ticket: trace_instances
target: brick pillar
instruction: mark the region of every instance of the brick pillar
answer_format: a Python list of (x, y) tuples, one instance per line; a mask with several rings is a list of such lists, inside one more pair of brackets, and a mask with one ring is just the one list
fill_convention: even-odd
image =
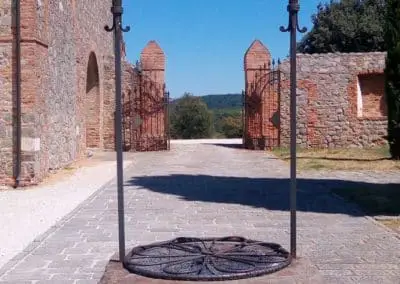
[(142, 122), (140, 129), (140, 136), (143, 142), (141, 148), (142, 151), (158, 150), (165, 148), (167, 140), (165, 136), (165, 119), (164, 96), (165, 74), (165, 61), (166, 59), (163, 51), (155, 41), (150, 41), (141, 53), (142, 74), (141, 79), (141, 89), (140, 93), (143, 111), (141, 116)]
[[(35, 184), (42, 180), (48, 167), (48, 155), (46, 139), (47, 116), (46, 101), (45, 99), (48, 91), (48, 0), (37, 1), (35, 0), (21, 0), (21, 111), (22, 135), (21, 147), (22, 151), (21, 178), (21, 185)], [(10, 76), (12, 84), (7, 87), (12, 89), (10, 93), (15, 98), (17, 84), (15, 75), (16, 59), (15, 48), (12, 48), (12, 56), (12, 71)], [(16, 127), (15, 120), (16, 115), (15, 110), (15, 99), (12, 99), (13, 113), (12, 119), (7, 120), (12, 131), (15, 134)], [(14, 33), (2, 38), (2, 42), (7, 43), (14, 47), (15, 37)], [(15, 151), (16, 142), (15, 135), (11, 142), (13, 150)], [(12, 31), (15, 32), (15, 23), (14, 19), (9, 23), (13, 26)], [(15, 156), (10, 164), (15, 167)], [(12, 168), (7, 171), (8, 175), (12, 174)]]
[(245, 84), (246, 93), (245, 98), (245, 112), (244, 143), (244, 147), (248, 149), (265, 149), (265, 138), (266, 132), (265, 121), (266, 101), (269, 89), (267, 85), (269, 82), (268, 76), (270, 72), (270, 68), (271, 56), (269, 51), (259, 40), (255, 40), (251, 45), (247, 51), (244, 58)]
[(14, 107), (13, 97), (15, 86), (13, 83), (15, 64), (13, 58), (13, 37), (12, 24), (13, 20), (12, 5), (12, 1), (1, 1), (0, 4), (0, 162), (0, 187), (5, 184), (12, 184), (13, 182), (12, 175), (13, 177), (13, 105)]
[(163, 85), (165, 82), (165, 63), (166, 59), (163, 51), (160, 47), (156, 41), (150, 41), (142, 51), (141, 54), (141, 61), (143, 74), (152, 78), (153, 81), (158, 83), (159, 85)]

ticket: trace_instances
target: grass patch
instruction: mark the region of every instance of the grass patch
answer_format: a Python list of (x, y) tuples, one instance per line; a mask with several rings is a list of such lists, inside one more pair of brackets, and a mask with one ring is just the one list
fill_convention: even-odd
[(359, 205), (361, 209), (369, 215), (374, 216), (381, 215), (396, 216), (400, 215), (400, 184), (377, 184), (370, 187), (357, 187), (353, 188), (333, 189), (332, 191), (346, 200), (354, 203)]
[[(373, 148), (357, 148), (335, 149), (297, 149), (297, 165), (299, 170), (346, 170), (350, 171), (355, 170), (376, 170), (387, 171), (400, 170), (400, 162), (391, 160), (388, 147)], [(288, 162), (290, 161), (290, 150), (286, 148), (278, 148), (271, 151), (279, 158)]]
[(68, 166), (63, 169), (67, 171), (72, 171), (77, 169), (77, 168), (72, 166)]

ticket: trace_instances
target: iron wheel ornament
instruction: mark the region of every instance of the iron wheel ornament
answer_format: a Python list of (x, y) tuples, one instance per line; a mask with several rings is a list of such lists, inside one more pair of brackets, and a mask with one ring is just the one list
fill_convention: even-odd
[(151, 244), (146, 246), (140, 246), (133, 248), (129, 254), (124, 258), (124, 267), (130, 272), (147, 277), (170, 280), (203, 281), (218, 281), (251, 278), (275, 272), (288, 266), (291, 262), (290, 254), (278, 244), (274, 243), (269, 243), (246, 239), (241, 237), (225, 237), (223, 238), (177, 238), (169, 241)]

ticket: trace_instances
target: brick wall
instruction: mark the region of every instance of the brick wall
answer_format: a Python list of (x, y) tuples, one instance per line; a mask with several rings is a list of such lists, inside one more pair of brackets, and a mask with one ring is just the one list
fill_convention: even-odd
[[(36, 183), (43, 177), (48, 166), (48, 145), (46, 137), (46, 131), (48, 124), (45, 100), (48, 92), (48, 82), (49, 78), (48, 65), (48, 45), (49, 41), (47, 24), (48, 22), (48, 1), (39, 2), (31, 0), (23, 0), (21, 3), (21, 105), (22, 116), (21, 149), (22, 154), (21, 175), (21, 185), (27, 184)], [(16, 85), (15, 76), (16, 72), (13, 72), (13, 95), (15, 95), (15, 89)], [(15, 55), (12, 60), (16, 60)]]
[[(364, 147), (380, 145), (387, 143), (383, 136), (387, 133), (386, 104), (384, 97), (384, 79), (385, 53), (379, 52), (370, 53), (352, 53), (344, 54), (338, 53), (306, 55), (308, 54), (297, 54), (297, 142), (300, 147)], [(260, 97), (251, 111), (246, 106), (245, 129), (245, 144), (247, 148), (257, 148), (253, 145), (258, 143), (258, 147), (267, 145), (266, 138), (276, 136), (276, 130), (271, 123), (271, 115), (279, 112), (280, 124), (278, 134), (281, 146), (289, 146), (290, 136), (290, 68), (289, 60), (285, 60), (279, 67), (281, 79), (279, 104), (277, 104), (277, 89), (270, 86), (257, 90), (249, 88), (249, 84), (256, 81), (254, 70), (266, 64), (270, 59), (270, 54), (260, 41), (255, 41), (245, 54), (246, 98), (250, 101), (251, 95)]]
[[(104, 31), (104, 24), (112, 24), (111, 3), (102, 1), (95, 5), (87, 1), (63, 0), (58, 1), (40, 0), (21, 0), (21, 70), (22, 120), (22, 185), (36, 184), (42, 180), (49, 170), (60, 168), (82, 156), (88, 146), (103, 148), (103, 85), (107, 79), (104, 73), (106, 63), (113, 58), (113, 35)], [(13, 184), (13, 153), (15, 142), (12, 135), (15, 130), (13, 118), (13, 98), (15, 98), (15, 56), (13, 56), (13, 8), (10, 1), (1, 1), (0, 6), (0, 96), (1, 103), (0, 115), (0, 184)], [(94, 69), (88, 65), (97, 66), (94, 86), (87, 88), (87, 72)], [(89, 61), (91, 54), (96, 60)], [(111, 88), (106, 92), (113, 93)]]
[[(123, 128), (124, 132), (124, 147), (126, 151), (145, 151), (166, 150), (168, 146), (168, 138), (166, 134), (165, 121), (166, 117), (165, 114), (166, 107), (164, 98), (165, 90), (165, 55), (156, 41), (150, 41), (141, 52), (140, 61), (141, 71), (127, 62), (123, 62), (123, 100), (124, 122)], [(114, 131), (111, 118), (109, 117), (107, 131), (107, 149), (113, 149), (114, 145)], [(110, 102), (114, 103), (114, 99), (110, 98)]]
[[(297, 143), (303, 147), (345, 147), (356, 146), (361, 147), (374, 146), (387, 143), (383, 137), (386, 133), (387, 122), (385, 114), (384, 87), (384, 81), (385, 53), (377, 52), (372, 53), (324, 54), (317, 54), (313, 55), (299, 54), (297, 62), (297, 104), (298, 108), (297, 113), (298, 122), (297, 135)], [(290, 91), (289, 86), (290, 65), (288, 61), (281, 63), (282, 77), (281, 114), (281, 139), (283, 145), (289, 145), (289, 126), (290, 121), (289, 102)], [(379, 100), (379, 104), (374, 103)]]
[(12, 51), (13, 46), (12, 43), (12, 35), (11, 26), (12, 18), (11, 1), (1, 1), (0, 4), (0, 162), (0, 186), (2, 180), (5, 181), (10, 182), (13, 174), (13, 159), (12, 155), (13, 151), (13, 140), (12, 115), (13, 111), (12, 82), (12, 72), (13, 68)]
[(268, 50), (259, 40), (255, 40), (246, 52), (244, 60), (245, 80), (245, 109), (244, 132), (244, 147), (250, 149), (265, 149), (273, 147), (279, 143), (279, 126), (278, 128), (275, 121), (279, 108), (278, 100), (279, 99), (277, 79), (278, 73), (276, 73), (271, 65), (271, 56)]
[(142, 84), (142, 89), (139, 95), (142, 102), (142, 107), (140, 131), (137, 136), (140, 144), (135, 148), (140, 151), (145, 151), (161, 149), (166, 150), (162, 146), (164, 143), (166, 147), (165, 126), (165, 113), (164, 96), (165, 74), (165, 57), (164, 53), (158, 44), (154, 41), (150, 41), (141, 53), (142, 75), (141, 86)]
[[(21, 0), (21, 46), (22, 52), (21, 56), (22, 130), (22, 185), (38, 184), (51, 169), (58, 169), (83, 156), (88, 148), (96, 148), (114, 150), (115, 82), (113, 33), (108, 33), (103, 29), (106, 24), (112, 24), (112, 15), (110, 11), (111, 1), (101, 1), (95, 5), (89, 1), (63, 0), (56, 1), (44, 0)], [(13, 19), (11, 1), (1, 1), (0, 6), (0, 158), (0, 184), (13, 184), (13, 169), (14, 165), (13, 150), (15, 143), (13, 136), (14, 130), (13, 112), (15, 93), (15, 57), (13, 53), (14, 37), (12, 31)], [(156, 42), (151, 41), (142, 52), (143, 73), (153, 81), (164, 86), (165, 55)], [(132, 93), (137, 85), (134, 67), (126, 61), (125, 44), (122, 42), (123, 94)], [(156, 135), (164, 130), (164, 117), (154, 119), (154, 114), (144, 117), (142, 128), (145, 135)], [(148, 132), (155, 127), (158, 132)]]
[(358, 77), (359, 86), (358, 95), (362, 94), (361, 95), (361, 101), (359, 101), (363, 104), (359, 106), (359, 111), (358, 115), (361, 117), (378, 118), (387, 116), (387, 107), (385, 98), (384, 94), (385, 82), (385, 76), (381, 73), (377, 74), (363, 74)]

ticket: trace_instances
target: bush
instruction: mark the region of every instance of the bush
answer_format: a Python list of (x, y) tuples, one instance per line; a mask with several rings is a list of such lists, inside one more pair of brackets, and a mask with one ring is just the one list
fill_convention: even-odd
[(171, 131), (171, 137), (179, 139), (193, 139), (206, 138), (210, 137), (213, 131), (212, 124), (212, 115), (207, 106), (201, 99), (188, 93), (185, 93), (172, 108), (170, 115)]

